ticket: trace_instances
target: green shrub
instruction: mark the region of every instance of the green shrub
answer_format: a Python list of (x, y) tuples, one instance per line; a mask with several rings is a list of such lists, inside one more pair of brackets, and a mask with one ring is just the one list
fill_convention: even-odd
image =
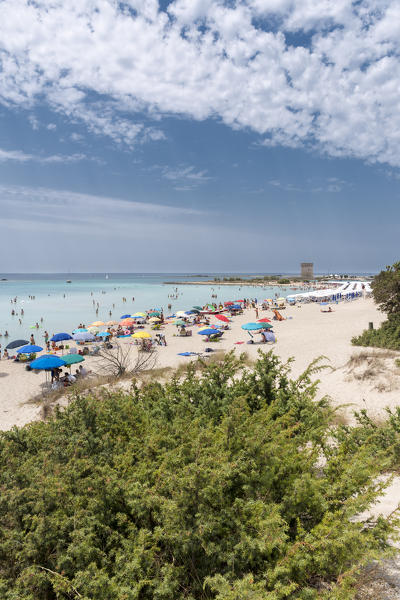
[(382, 489), (375, 476), (394, 459), (390, 449), (397, 434), (379, 447), (376, 435), (369, 434), (370, 423), (357, 427), (357, 434), (344, 427), (333, 430), (330, 425), (332, 412), (326, 399), (315, 400), (317, 385), (310, 380), (317, 363), (296, 381), (289, 378), (289, 368), (271, 354), (261, 355), (252, 372), (243, 368), (243, 361), (230, 354), (219, 364), (207, 365), (198, 376), (192, 366), (184, 378), (161, 384), (134, 385), (130, 392), (104, 392), (102, 397), (79, 397), (47, 423), (38, 422), (0, 434), (0, 592), (3, 600), (209, 600), (280, 600), (286, 598), (304, 600), (347, 600), (354, 597), (353, 588), (359, 567), (385, 552), (394, 525), (389, 518), (366, 523), (356, 517), (375, 500)]
[(366, 330), (359, 336), (353, 337), (351, 341), (353, 345), (362, 346), (367, 346), (391, 349), (394, 350), (400, 350), (400, 316), (397, 312), (389, 315), (387, 320), (383, 322), (381, 326), (377, 329)]

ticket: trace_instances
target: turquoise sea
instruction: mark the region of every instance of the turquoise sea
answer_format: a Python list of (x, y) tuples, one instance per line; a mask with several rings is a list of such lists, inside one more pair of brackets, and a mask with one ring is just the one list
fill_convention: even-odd
[[(189, 309), (194, 305), (202, 305), (213, 300), (210, 295), (217, 294), (217, 301), (235, 300), (245, 297), (262, 299), (272, 297), (276, 294), (286, 296), (289, 291), (281, 288), (270, 287), (234, 286), (174, 285), (163, 283), (169, 281), (179, 282), (202, 280), (198, 275), (169, 273), (157, 274), (103, 274), (85, 274), (0, 274), (7, 281), (0, 281), (0, 332), (3, 336), (0, 341), (3, 347), (7, 344), (4, 334), (7, 330), (9, 334), (8, 342), (17, 338), (28, 339), (33, 331), (36, 343), (42, 344), (45, 329), (51, 335), (60, 332), (70, 332), (81, 323), (89, 324), (94, 321), (120, 320), (121, 315), (144, 311), (151, 308), (163, 308), (165, 315), (169, 314), (168, 304), (172, 305), (172, 312)], [(40, 326), (39, 330), (31, 329), (38, 322)], [(99, 310), (96, 316), (95, 308), (99, 302)], [(14, 316), (10, 315), (13, 308), (17, 314)], [(12, 298), (17, 298), (17, 303), (11, 303)], [(210, 279), (218, 274), (202, 278)], [(25, 316), (20, 316), (23, 308)], [(123, 303), (123, 296), (128, 300)], [(177, 298), (169, 298), (174, 294)]]

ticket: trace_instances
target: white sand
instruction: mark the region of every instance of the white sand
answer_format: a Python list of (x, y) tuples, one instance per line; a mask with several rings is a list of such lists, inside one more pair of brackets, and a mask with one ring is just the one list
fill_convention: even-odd
[[(366, 407), (372, 414), (383, 414), (384, 406), (397, 406), (400, 378), (394, 366), (394, 358), (386, 359), (383, 371), (384, 382), (390, 382), (389, 391), (380, 391), (382, 381), (378, 378), (358, 380), (349, 374), (346, 364), (351, 356), (366, 350), (351, 346), (350, 338), (368, 327), (370, 320), (377, 327), (384, 317), (376, 308), (371, 299), (360, 299), (352, 302), (335, 305), (333, 313), (321, 313), (319, 305), (314, 303), (296, 307), (288, 307), (281, 314), (290, 318), (282, 322), (272, 321), (278, 342), (272, 346), (260, 343), (235, 345), (237, 341), (247, 342), (251, 337), (240, 328), (243, 323), (256, 320), (255, 309), (247, 309), (244, 314), (233, 319), (232, 329), (226, 332), (219, 343), (208, 343), (197, 333), (198, 327), (192, 327), (193, 337), (173, 337), (177, 327), (168, 323), (164, 328), (168, 347), (158, 347), (157, 367), (174, 366), (197, 359), (178, 356), (179, 352), (190, 351), (201, 352), (206, 346), (226, 351), (234, 349), (237, 354), (243, 351), (256, 358), (258, 348), (265, 351), (272, 348), (284, 361), (293, 356), (295, 360), (292, 370), (294, 376), (298, 375), (317, 357), (323, 355), (329, 359), (329, 363), (335, 370), (328, 369), (317, 375), (321, 380), (319, 395), (329, 394), (335, 404), (352, 404), (351, 409)], [(0, 365), (0, 429), (6, 430), (15, 425), (22, 425), (39, 417), (39, 407), (28, 400), (41, 393), (45, 379), (45, 373), (27, 372), (22, 364), (1, 360)], [(89, 356), (84, 364), (88, 368), (98, 370), (98, 359)], [(258, 316), (272, 318), (271, 311), (260, 311)], [(137, 357), (137, 347), (131, 345), (132, 361)], [(124, 339), (120, 341), (126, 348), (129, 342)], [(261, 336), (255, 335), (254, 339), (258, 341)], [(212, 322), (219, 323), (215, 318), (211, 317)]]

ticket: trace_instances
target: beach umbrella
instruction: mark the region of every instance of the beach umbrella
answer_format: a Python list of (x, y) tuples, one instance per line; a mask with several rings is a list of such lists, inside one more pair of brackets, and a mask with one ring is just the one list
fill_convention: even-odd
[(93, 341), (95, 340), (95, 336), (92, 333), (88, 332), (81, 332), (76, 334), (75, 334), (72, 336), (75, 341), (81, 341), (86, 342)]
[(226, 306), (229, 306), (234, 305), (234, 302), (230, 301), (226, 302), (224, 302), (225, 307)]
[(68, 354), (64, 356), (63, 355), (63, 360), (65, 363), (65, 365), (71, 367), (71, 365), (81, 362), (85, 360), (83, 356), (79, 354)]
[(61, 333), (56, 334), (49, 340), (52, 341), (57, 342), (62, 341), (69, 340), (73, 339), (72, 336), (67, 333), (63, 332)]
[(54, 355), (45, 355), (37, 359), (36, 359), (30, 363), (31, 370), (44, 370), (46, 373), (46, 384), (47, 382), (47, 372), (59, 367), (67, 365), (65, 361), (59, 357)]
[(238, 304), (233, 304), (229, 306), (229, 310), (241, 310), (242, 307)]
[(160, 316), (160, 312), (158, 311), (149, 311), (147, 314), (147, 316), (154, 317), (156, 317)]
[(16, 340), (11, 342), (6, 346), (7, 351), (8, 350), (9, 350), (21, 347), (21, 346), (28, 345), (29, 343), (29, 341), (25, 340)]
[(174, 326), (175, 325), (180, 326), (186, 326), (187, 324), (187, 323), (180, 319), (173, 321)]
[(251, 322), (249, 323), (244, 324), (240, 327), (244, 330), (248, 331), (252, 331), (259, 330), (263, 328), (263, 325), (264, 324)]
[(149, 322), (156, 323), (154, 322), (159, 322), (162, 320), (158, 317), (151, 317), (149, 320)]
[(271, 320), (267, 318), (264, 318), (260, 319), (256, 322), (263, 323), (270, 323), (271, 321)]
[(122, 316), (121, 315), (120, 319), (131, 318), (131, 315), (130, 314), (126, 314)]
[(127, 318), (120, 321), (120, 325), (127, 326), (132, 326), (134, 323), (134, 319), (130, 318)]
[(108, 326), (113, 326), (118, 324), (118, 322), (116, 321), (110, 320), (112, 321), (109, 321), (105, 324)]
[(281, 297), (276, 299), (278, 300), (276, 301), (283, 302), (285, 301), (285, 298), (283, 297)]
[(46, 370), (46, 371), (66, 365), (65, 360), (57, 356), (53, 355), (45, 355), (31, 362), (31, 369), (36, 370)]
[(105, 324), (104, 322), (100, 321), (96, 321), (92, 323), (90, 327), (97, 327), (104, 326)]
[(222, 335), (222, 332), (214, 328), (208, 328), (198, 331), (198, 334), (203, 335), (207, 335), (207, 336), (211, 335), (215, 335), (217, 334)]
[(97, 337), (109, 337), (110, 335), (110, 333), (106, 331), (102, 331), (104, 332), (99, 332), (97, 335)]
[(138, 312), (133, 315), (131, 316), (134, 317), (141, 317), (145, 318), (146, 316), (146, 314), (142, 312)]
[(202, 307), (200, 306), (193, 306), (193, 310), (194, 309), (201, 311), (202, 309)]
[(231, 321), (224, 315), (215, 315), (215, 317), (221, 321), (228, 323)]
[(270, 323), (260, 323), (260, 324), (262, 327), (262, 329), (272, 329), (273, 327), (274, 326)]
[(176, 314), (177, 317), (182, 317), (186, 316), (186, 315), (185, 311), (179, 310), (181, 311), (177, 311)]
[(73, 329), (72, 334), (86, 332), (89, 330), (86, 328), (78, 328), (74, 330)]
[(29, 345), (26, 345), (17, 350), (17, 354), (29, 354), (39, 352), (40, 352), (44, 349), (42, 347), (35, 345), (27, 344)]
[(151, 336), (148, 332), (144, 331), (140, 331), (135, 333), (130, 337), (134, 338), (139, 339), (151, 338)]

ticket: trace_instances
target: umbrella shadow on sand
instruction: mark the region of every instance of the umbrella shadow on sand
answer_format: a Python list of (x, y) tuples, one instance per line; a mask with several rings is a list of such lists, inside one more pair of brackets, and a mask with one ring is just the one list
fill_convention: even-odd
[(0, 378), (3, 378), (9, 376), (9, 373), (0, 372)]

